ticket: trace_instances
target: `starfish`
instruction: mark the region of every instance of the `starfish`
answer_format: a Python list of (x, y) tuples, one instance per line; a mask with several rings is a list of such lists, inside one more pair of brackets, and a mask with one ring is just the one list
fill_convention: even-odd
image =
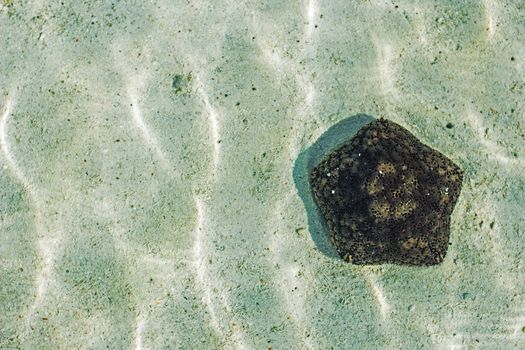
[(374, 264), (391, 263), (405, 265), (434, 265), (443, 262), (449, 243), (451, 215), (460, 193), (463, 177), (463, 171), (444, 155), (420, 142), (414, 135), (399, 125), (383, 118), (367, 124), (350, 140), (328, 155), (310, 174), (310, 182), (315, 199), (328, 226), (329, 235), (339, 254), (344, 260), (356, 264)]

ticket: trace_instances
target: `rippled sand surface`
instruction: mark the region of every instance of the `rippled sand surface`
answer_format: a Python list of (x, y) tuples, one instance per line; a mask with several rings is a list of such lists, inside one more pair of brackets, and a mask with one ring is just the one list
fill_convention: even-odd
[[(456, 349), (504, 349), (525, 347), (525, 218), (522, 211), (525, 205), (525, 9), (522, 1), (280, 1), (130, 1), (122, 2), (1, 0), (0, 11), (0, 349)], [(466, 172), (463, 190), (452, 218), (451, 243), (445, 262), (436, 267), (355, 266), (341, 262), (321, 243), (322, 225), (312, 219), (312, 204), (301, 159), (328, 129), (359, 114), (387, 118), (406, 127), (424, 142), (448, 156)]]

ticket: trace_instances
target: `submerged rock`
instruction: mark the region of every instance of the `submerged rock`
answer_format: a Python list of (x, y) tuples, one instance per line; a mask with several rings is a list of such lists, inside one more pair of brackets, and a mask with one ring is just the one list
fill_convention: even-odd
[(357, 264), (372, 264), (391, 263), (407, 265), (434, 265), (442, 262), (448, 247), (451, 214), (460, 193), (463, 176), (461, 169), (445, 156), (420, 142), (415, 136), (399, 125), (384, 119), (379, 119), (365, 126), (349, 141), (326, 157), (310, 174), (310, 182), (315, 199), (326, 221), (331, 239), (342, 259)]

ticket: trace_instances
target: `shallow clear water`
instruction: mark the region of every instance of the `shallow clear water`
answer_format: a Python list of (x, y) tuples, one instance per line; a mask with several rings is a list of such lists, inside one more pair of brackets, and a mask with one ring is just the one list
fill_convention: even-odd
[[(520, 2), (399, 1), (300, 1), (240, 2), (224, 1), (31, 2), (2, 0), (0, 7), (0, 280), (0, 348), (167, 349), (209, 348), (250, 349), (502, 348), (525, 347), (524, 268), (525, 140), (525, 46), (524, 5)], [(352, 266), (334, 257), (320, 241), (322, 225), (309, 219), (310, 206), (300, 158), (329, 127), (360, 113), (399, 122), (426, 144), (448, 156), (466, 172), (462, 192), (452, 218), (451, 245), (443, 265), (426, 268)], [(345, 139), (340, 133), (331, 142)]]

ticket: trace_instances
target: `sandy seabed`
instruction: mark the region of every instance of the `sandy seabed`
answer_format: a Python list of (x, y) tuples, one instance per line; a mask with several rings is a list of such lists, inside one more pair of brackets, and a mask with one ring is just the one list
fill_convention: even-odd
[[(525, 347), (524, 207), (525, 203), (525, 7), (522, 1), (267, 1), (65, 1), (61, 2), (1, 0), (0, 13), (0, 349), (504, 349)], [(423, 142), (448, 156), (466, 172), (462, 192), (452, 218), (451, 244), (444, 262), (436, 267), (356, 266), (341, 262), (322, 241), (323, 224), (311, 219), (313, 207), (305, 178), (304, 158), (327, 129), (363, 115), (388, 118), (408, 129)], [(332, 140), (335, 145), (346, 137), (344, 127)]]

